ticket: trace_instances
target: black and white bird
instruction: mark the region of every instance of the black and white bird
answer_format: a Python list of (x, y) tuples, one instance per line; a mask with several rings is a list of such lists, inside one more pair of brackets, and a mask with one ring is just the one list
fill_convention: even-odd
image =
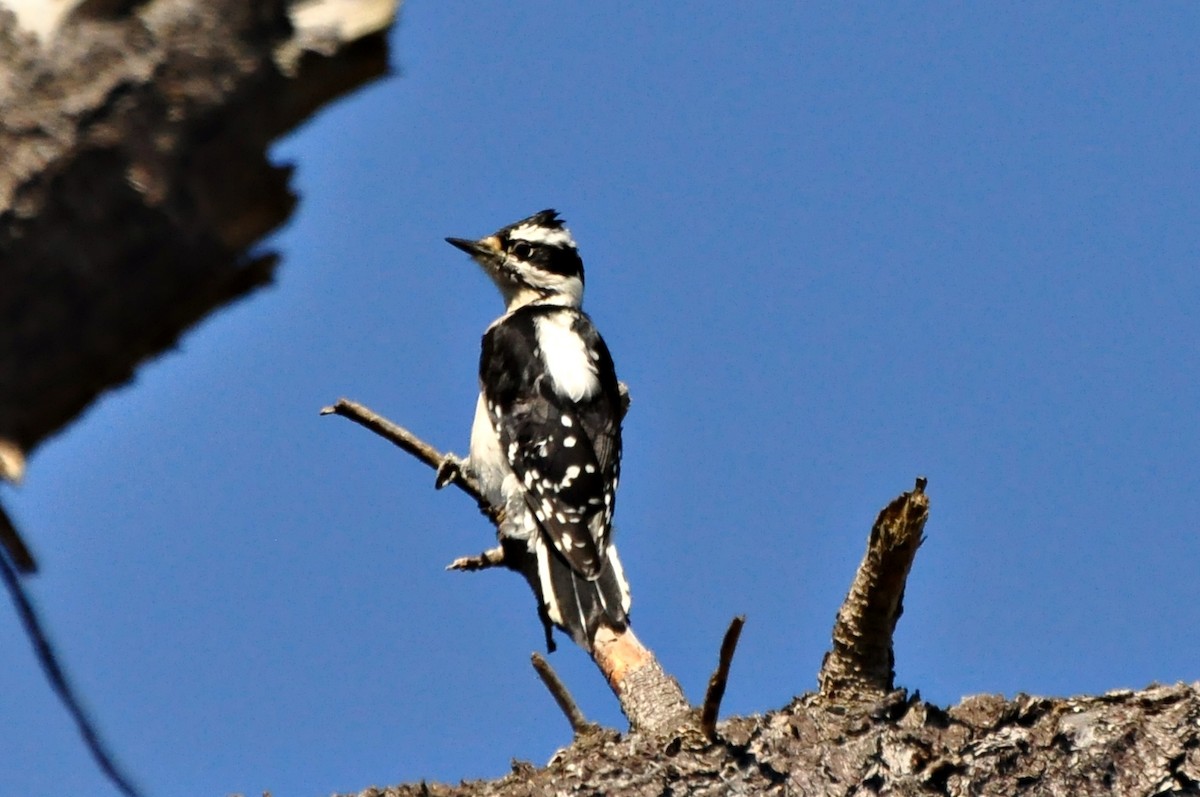
[(554, 210), (544, 210), (479, 240), (447, 238), (448, 242), (471, 255), (500, 289), (507, 309), (484, 333), (479, 369), (480, 392), (471, 434), (469, 458), (461, 462), (449, 457), (446, 465), (473, 473), (489, 503), (503, 510), (499, 534), (507, 556), (512, 549), (524, 559), (523, 569), (539, 600), (539, 614), (589, 651), (601, 623), (619, 632), (627, 624), (631, 596), (612, 537), (612, 521), (619, 476), (623, 406), (620, 386), (608, 348), (590, 318), (581, 309), (584, 281), (583, 264), (572, 236)]

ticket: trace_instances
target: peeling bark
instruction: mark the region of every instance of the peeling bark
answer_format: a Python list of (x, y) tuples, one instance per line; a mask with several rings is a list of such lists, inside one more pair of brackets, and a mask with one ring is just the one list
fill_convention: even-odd
[(665, 672), (652, 652), (644, 646), (628, 626), (620, 633), (602, 625), (596, 635), (591, 657), (607, 680), (634, 732), (660, 733), (678, 726), (691, 709), (677, 680)]

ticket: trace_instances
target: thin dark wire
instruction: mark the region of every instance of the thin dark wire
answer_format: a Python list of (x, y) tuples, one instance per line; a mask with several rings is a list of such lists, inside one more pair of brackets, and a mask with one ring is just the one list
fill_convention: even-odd
[(120, 770), (71, 686), (32, 603), (19, 578), (5, 556), (0, 555), (0, 570), (39, 662), (52, 688), (75, 721), (81, 736), (99, 767), (118, 790), (127, 797), (142, 797), (141, 793)]

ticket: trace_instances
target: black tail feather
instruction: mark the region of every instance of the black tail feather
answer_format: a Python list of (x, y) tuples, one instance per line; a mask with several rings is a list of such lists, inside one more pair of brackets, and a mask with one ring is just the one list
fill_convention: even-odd
[(571, 637), (580, 647), (590, 651), (595, 634), (602, 622), (619, 632), (628, 625), (629, 595), (623, 571), (614, 546), (610, 544), (606, 551), (604, 566), (597, 579), (589, 580), (577, 574), (548, 542), (538, 537), (528, 548), (525, 541), (502, 538), (506, 566), (521, 573), (532, 588), (538, 602), (538, 615), (544, 627), (548, 652), (556, 649), (552, 636), (552, 628), (556, 627)]
[(588, 580), (574, 571), (553, 546), (543, 546), (539, 554), (547, 557), (550, 593), (542, 596), (552, 619), (557, 618), (556, 625), (569, 635), (582, 648), (590, 650), (596, 632), (602, 622), (619, 631), (624, 629), (628, 622), (627, 599), (619, 563), (615, 564), (615, 550), (611, 550), (600, 574), (595, 580)]

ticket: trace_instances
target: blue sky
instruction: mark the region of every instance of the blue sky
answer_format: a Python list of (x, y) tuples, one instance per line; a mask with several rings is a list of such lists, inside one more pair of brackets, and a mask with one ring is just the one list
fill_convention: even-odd
[[(504, 774), (512, 757), (544, 763), (570, 732), (527, 662), (542, 640), (528, 590), (515, 574), (445, 574), (446, 562), (490, 545), (492, 530), (461, 494), (433, 491), (433, 473), (360, 428), (316, 412), (341, 394), (362, 401), (442, 447), (466, 453), (480, 334), (501, 308), (489, 281), (443, 236), (478, 236), (544, 207), (557, 207), (572, 227), (589, 271), (587, 302), (633, 395), (616, 523), (639, 635), (698, 700), (730, 617), (748, 615), (724, 712), (765, 712), (810, 689), (875, 512), (926, 474), (933, 512), (910, 580), (897, 638), (897, 682), (942, 705), (979, 692), (1069, 694), (1200, 678), (1200, 604), (1196, 600), (1200, 376), (1196, 311), (1200, 277), (1200, 8), (1193, 4), (1011, 6), (717, 3), (651, 9), (622, 4), (410, 2), (393, 34), (395, 75), (332, 107), (275, 148), (277, 158), (296, 163), (302, 202), (294, 220), (267, 243), (285, 255), (277, 285), (215, 315), (33, 455), (26, 485), (3, 495), (44, 566), (30, 584), (67, 664), (119, 758), (149, 794), (303, 797), (423, 778), (451, 781)], [(111, 794), (43, 680), (12, 611), (0, 611), (0, 713), (8, 725), (0, 794)], [(564, 644), (551, 660), (591, 718), (620, 726), (616, 703), (584, 654)]]

